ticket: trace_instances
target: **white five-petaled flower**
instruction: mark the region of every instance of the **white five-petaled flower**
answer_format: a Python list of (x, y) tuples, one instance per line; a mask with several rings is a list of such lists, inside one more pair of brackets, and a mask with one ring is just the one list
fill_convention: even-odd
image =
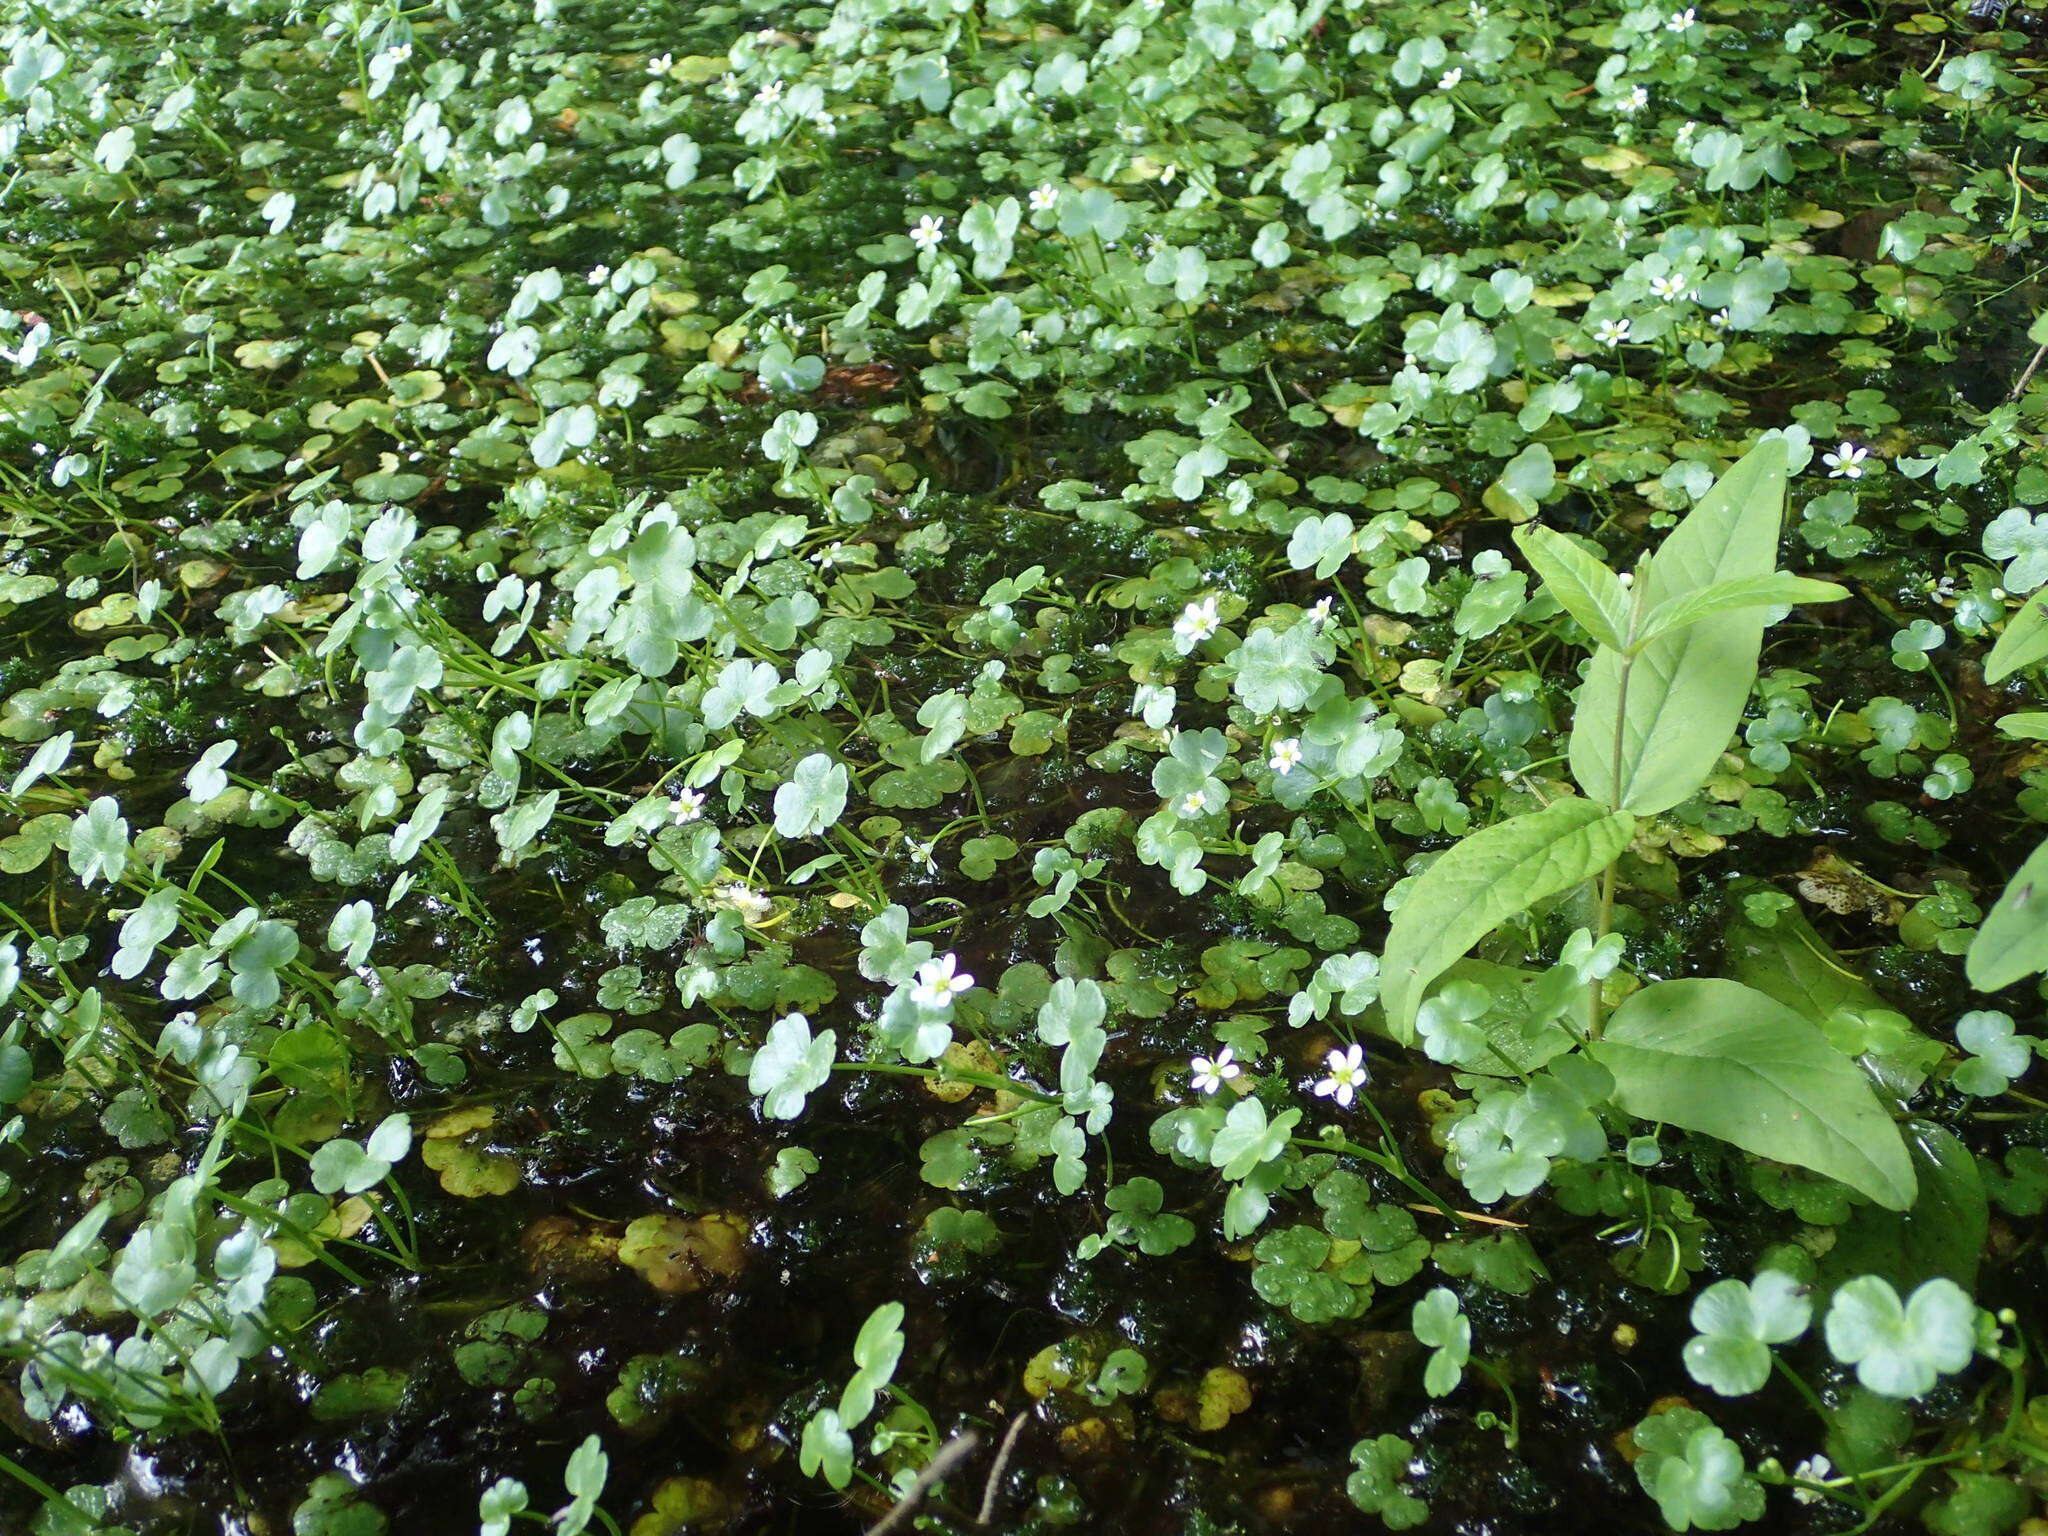
[(784, 82), (779, 79), (772, 79), (756, 92), (754, 99), (757, 103), (772, 104), (780, 101), (784, 90)]
[(1626, 115), (1631, 115), (1648, 105), (1649, 98), (1648, 91), (1644, 86), (1637, 85), (1616, 104), (1616, 110)]
[(673, 66), (673, 54), (665, 53), (648, 60), (647, 71), (650, 75), (659, 76), (666, 75)]
[(586, 280), (589, 285), (594, 287), (602, 284), (607, 281), (610, 275), (610, 270), (608, 266), (600, 264), (590, 269), (586, 276)]
[(1190, 1060), (1191, 1086), (1203, 1094), (1214, 1094), (1225, 1082), (1239, 1077), (1243, 1069), (1235, 1062), (1233, 1048), (1225, 1047), (1213, 1059), (1203, 1056), (1196, 1056)]
[(674, 801), (671, 811), (672, 820), (678, 826), (697, 820), (702, 814), (706, 798), (700, 791), (686, 787), (680, 790)]
[(1206, 798), (1200, 790), (1194, 790), (1186, 793), (1182, 798), (1180, 804), (1181, 814), (1188, 816), (1200, 814), (1206, 809)]
[(1667, 301), (1678, 299), (1685, 294), (1687, 287), (1687, 280), (1682, 274), (1670, 273), (1652, 279), (1650, 285), (1651, 291), (1657, 298)]
[(1713, 313), (1710, 317), (1710, 322), (1716, 329), (1726, 329), (1732, 322), (1732, 317), (1730, 312), (1726, 307)]
[(929, 873), (936, 873), (935, 841), (918, 841), (912, 835), (905, 833), (904, 838), (909, 856), (913, 862), (918, 864)]
[(1275, 774), (1286, 775), (1302, 762), (1304, 756), (1299, 740), (1295, 738), (1286, 738), (1276, 742), (1270, 754), (1268, 766)]
[(1844, 441), (1836, 452), (1822, 454), (1823, 462), (1829, 466), (1829, 477), (1834, 478), (1860, 479), (1866, 472), (1863, 466), (1870, 453), (1869, 449)]
[(1176, 635), (1193, 644), (1204, 642), (1216, 633), (1221, 624), (1217, 600), (1213, 595), (1188, 604), (1173, 626)]
[(1688, 7), (1669, 18), (1665, 24), (1668, 31), (1675, 34), (1682, 33), (1690, 29), (1697, 22), (1697, 10), (1692, 7)]
[(1312, 625), (1319, 630), (1330, 621), (1332, 616), (1333, 600), (1331, 596), (1326, 595), (1315, 602), (1307, 611), (1305, 616)]
[(943, 221), (931, 215), (924, 215), (910, 233), (911, 242), (920, 250), (928, 252), (936, 248), (944, 238), (944, 228)]
[(957, 971), (957, 957), (950, 951), (925, 963), (917, 971), (912, 997), (915, 1002), (928, 1007), (949, 1007), (957, 996), (972, 989), (974, 982), (973, 975)]
[(1456, 87), (1461, 81), (1463, 77), (1462, 66), (1454, 66), (1442, 75), (1436, 85), (1439, 90), (1448, 91)]
[[(1792, 1477), (1800, 1481), (1815, 1482), (1824, 1482), (1834, 1473), (1830, 1459), (1823, 1455), (1814, 1455), (1801, 1460), (1792, 1470)], [(1795, 1501), (1805, 1505), (1819, 1502), (1826, 1496), (1815, 1490), (1804, 1488), (1795, 1488), (1792, 1495)]]
[(1604, 346), (1617, 346), (1628, 339), (1632, 323), (1627, 318), (1602, 320), (1595, 329), (1595, 341)]
[(1032, 190), (1028, 195), (1028, 205), (1033, 212), (1043, 212), (1052, 209), (1058, 201), (1059, 190), (1052, 183), (1045, 183)]
[(1326, 1065), (1329, 1075), (1316, 1084), (1313, 1091), (1318, 1096), (1333, 1098), (1340, 1107), (1349, 1108), (1357, 1091), (1366, 1082), (1367, 1073), (1363, 1063), (1363, 1047), (1355, 1042), (1348, 1049), (1334, 1049), (1328, 1053)]

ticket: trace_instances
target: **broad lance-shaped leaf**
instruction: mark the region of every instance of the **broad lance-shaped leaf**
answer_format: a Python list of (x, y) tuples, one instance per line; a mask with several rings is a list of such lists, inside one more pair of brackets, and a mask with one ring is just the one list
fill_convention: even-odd
[(1848, 590), (1834, 583), (1774, 571), (1766, 575), (1720, 582), (1665, 602), (1645, 615), (1632, 642), (1636, 650), (1659, 638), (1716, 615), (1754, 608), (1840, 601), (1849, 595)]
[(1719, 1138), (1763, 1158), (1807, 1168), (1847, 1184), (1890, 1210), (1910, 1209), (1918, 1189), (1914, 1166), (1899, 1128), (1878, 1101), (1862, 1071), (1805, 1018), (1754, 988), (1723, 979), (1680, 979), (1652, 984), (1633, 994), (1617, 1008), (1603, 1037), (1587, 1049), (1616, 1079), (1615, 1103), (1631, 1116)]
[(1539, 524), (1527, 524), (1514, 530), (1514, 541), (1547, 590), (1600, 645), (1623, 648), (1633, 604), (1619, 577), (1593, 554), (1568, 537)]
[(2031, 596), (2007, 623), (1986, 660), (1984, 668), (1984, 681), (1995, 686), (2016, 672), (2048, 657), (2048, 589)]
[(1419, 875), (1394, 916), (1382, 964), (1382, 997), (1388, 1026), (1397, 1040), (1412, 1044), (1416, 1012), (1430, 983), (1500, 924), (1531, 905), (1591, 878), (1615, 859), (1633, 836), (1636, 818), (1625, 812), (1610, 812), (1588, 800), (1575, 798), (1490, 826), (1454, 845)]
[(2048, 966), (2048, 842), (2042, 843), (2023, 863), (1985, 918), (1966, 953), (1965, 972), (1971, 985), (1981, 991), (1998, 991)]
[[(1578, 699), (1569, 757), (1573, 774), (1589, 798), (1644, 815), (1665, 811), (1688, 797), (1703, 783), (1734, 734), (1756, 675), (1765, 621), (1763, 609), (1751, 607), (1715, 614), (1655, 639), (1628, 660), (1615, 648), (1597, 650)], [(1774, 569), (1786, 487), (1786, 445), (1770, 437), (1733, 465), (1641, 568), (1637, 583), (1642, 613), (1724, 582), (1769, 575)]]

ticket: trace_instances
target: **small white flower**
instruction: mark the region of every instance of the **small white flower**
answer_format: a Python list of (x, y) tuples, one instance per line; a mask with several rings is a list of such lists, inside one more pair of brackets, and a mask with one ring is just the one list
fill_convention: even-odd
[(1689, 121), (1680, 127), (1674, 137), (1674, 147), (1684, 149), (1689, 143), (1697, 131), (1699, 125), (1695, 122)]
[(1333, 605), (1333, 597), (1325, 595), (1309, 608), (1305, 615), (1309, 623), (1319, 630), (1331, 620)]
[(828, 110), (820, 110), (812, 115), (811, 121), (818, 131), (827, 136), (832, 136), (836, 134), (836, 121)]
[(1625, 589), (1632, 586), (1634, 578), (1634, 572), (1625, 572), (1618, 575), (1617, 580), (1618, 584)]
[(1631, 322), (1625, 318), (1602, 320), (1595, 329), (1595, 340), (1602, 346), (1616, 346), (1626, 341), (1630, 335)]
[(1368, 1075), (1363, 1064), (1363, 1046), (1354, 1043), (1347, 1049), (1335, 1049), (1329, 1052), (1326, 1064), (1329, 1075), (1316, 1084), (1313, 1091), (1318, 1096), (1333, 1098), (1340, 1108), (1349, 1108), (1358, 1089), (1364, 1085)]
[(1697, 10), (1692, 7), (1688, 7), (1669, 18), (1665, 24), (1667, 31), (1676, 34), (1684, 33), (1697, 22)]
[(1286, 775), (1303, 761), (1303, 753), (1299, 740), (1295, 738), (1285, 738), (1275, 744), (1270, 755), (1268, 766), (1275, 774)]
[(1212, 637), (1221, 626), (1217, 600), (1213, 595), (1188, 604), (1173, 626), (1175, 635), (1192, 645), (1201, 643)]
[(668, 74), (673, 66), (673, 54), (665, 53), (650, 59), (647, 64), (647, 71), (650, 75), (661, 76)]
[(843, 542), (835, 541), (814, 554), (812, 558), (821, 568), (831, 568), (848, 558), (849, 552)]
[(793, 339), (801, 339), (805, 332), (805, 328), (802, 322), (786, 313), (781, 318), (781, 325), (784, 331)]
[[(1830, 1459), (1823, 1455), (1814, 1455), (1801, 1460), (1793, 1469), (1792, 1476), (1796, 1480), (1814, 1482), (1824, 1482), (1834, 1473)], [(1827, 1496), (1813, 1489), (1795, 1488), (1792, 1492), (1794, 1500), (1802, 1504), (1813, 1504), (1821, 1501)]]
[(1618, 219), (1613, 222), (1613, 232), (1617, 242), (1625, 246), (1631, 236), (1631, 230), (1626, 221)]
[(1169, 162), (1161, 169), (1160, 178), (1162, 185), (1170, 185), (1178, 173), (1178, 166)]
[(1616, 111), (1626, 115), (1631, 115), (1647, 106), (1649, 99), (1648, 90), (1639, 84), (1616, 104)]
[(1442, 75), (1437, 84), (1438, 90), (1447, 91), (1454, 89), (1461, 81), (1463, 77), (1462, 67), (1454, 66)]
[(394, 64), (404, 62), (412, 56), (413, 48), (410, 43), (403, 43), (391, 47), (385, 50), (386, 57), (390, 59)]
[(734, 882), (718, 887), (713, 894), (716, 899), (740, 912), (744, 921), (757, 924), (772, 911), (772, 902), (766, 897), (742, 883)]
[(936, 873), (935, 842), (931, 841), (920, 842), (906, 832), (904, 839), (910, 859), (930, 873)]
[(1687, 281), (1683, 275), (1672, 273), (1652, 279), (1650, 285), (1651, 291), (1657, 298), (1667, 301), (1675, 300), (1683, 296), (1687, 289)]
[(705, 796), (699, 791), (686, 787), (678, 793), (671, 810), (672, 822), (679, 826), (695, 821), (701, 817), (705, 803)]
[(944, 239), (944, 228), (943, 221), (931, 215), (924, 215), (910, 233), (911, 242), (920, 250), (928, 252), (936, 248)]
[(1186, 793), (1180, 801), (1180, 813), (1185, 816), (1201, 815), (1206, 809), (1206, 798), (1200, 790), (1193, 790)]
[(958, 995), (973, 989), (974, 976), (957, 970), (957, 956), (949, 952), (923, 964), (918, 970), (912, 996), (915, 1002), (928, 1007), (948, 1007)]
[(754, 99), (759, 104), (773, 104), (780, 101), (784, 90), (784, 82), (779, 79), (772, 79), (756, 92)]
[(1726, 307), (1713, 313), (1710, 317), (1710, 322), (1716, 329), (1726, 329), (1732, 322), (1732, 317), (1730, 312)]
[(1240, 1077), (1242, 1069), (1235, 1061), (1233, 1050), (1225, 1046), (1214, 1059), (1198, 1055), (1190, 1060), (1191, 1086), (1203, 1094), (1214, 1094), (1225, 1082)]
[(590, 286), (595, 287), (604, 283), (609, 279), (610, 271), (608, 266), (600, 264), (593, 267), (586, 275), (586, 281)]
[(1057, 202), (1059, 195), (1058, 189), (1052, 183), (1046, 183), (1032, 190), (1028, 196), (1029, 207), (1034, 212), (1045, 212), (1053, 208)]
[(1822, 454), (1823, 462), (1829, 466), (1829, 477), (1836, 478), (1860, 479), (1865, 472), (1863, 465), (1870, 453), (1869, 449), (1844, 441), (1835, 452)]
[(737, 78), (730, 72), (721, 77), (718, 87), (719, 94), (727, 101), (737, 100), (743, 89)]

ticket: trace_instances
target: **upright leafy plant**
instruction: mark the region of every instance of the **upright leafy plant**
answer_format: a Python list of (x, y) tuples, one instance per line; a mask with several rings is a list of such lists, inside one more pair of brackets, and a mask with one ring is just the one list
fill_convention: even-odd
[[(1516, 541), (1548, 592), (1596, 642), (1570, 739), (1570, 767), (1586, 798), (1565, 800), (1496, 824), (1459, 842), (1419, 876), (1395, 914), (1383, 961), (1385, 1018), (1396, 1038), (1411, 1044), (1428, 986), (1496, 928), (1536, 904), (1602, 876), (1595, 937), (1611, 923), (1616, 862), (1643, 818), (1670, 810), (1700, 789), (1729, 745), (1756, 677), (1768, 610), (1846, 597), (1840, 586), (1775, 570), (1788, 473), (1788, 441), (1771, 435), (1734, 464), (1632, 575), (1617, 574), (1582, 543), (1534, 523), (1517, 530)], [(1629, 997), (1604, 1032), (1597, 981), (1586, 1008), (1587, 1050), (1614, 1077), (1614, 1104), (1631, 1115), (1718, 1137), (1754, 1153), (1828, 1174), (1895, 1210), (1912, 1205), (1917, 1181), (1903, 1139), (1860, 1071), (1815, 1024), (1761, 992), (1736, 981), (1691, 979), (1654, 983)]]

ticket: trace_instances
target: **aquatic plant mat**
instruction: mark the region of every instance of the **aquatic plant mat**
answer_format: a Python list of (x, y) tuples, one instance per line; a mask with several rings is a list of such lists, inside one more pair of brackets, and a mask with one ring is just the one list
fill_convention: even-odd
[(1121, 1536), (1703, 1530), (2040, 1536), (2048, 1477), (2040, 969), (2048, 963), (2048, 508), (2046, 22), (1996, 1), (1623, 0), (844, 0), (814, 7), (530, 0), (0, 0), (0, 1530), (40, 1536), (1111, 1532)]

